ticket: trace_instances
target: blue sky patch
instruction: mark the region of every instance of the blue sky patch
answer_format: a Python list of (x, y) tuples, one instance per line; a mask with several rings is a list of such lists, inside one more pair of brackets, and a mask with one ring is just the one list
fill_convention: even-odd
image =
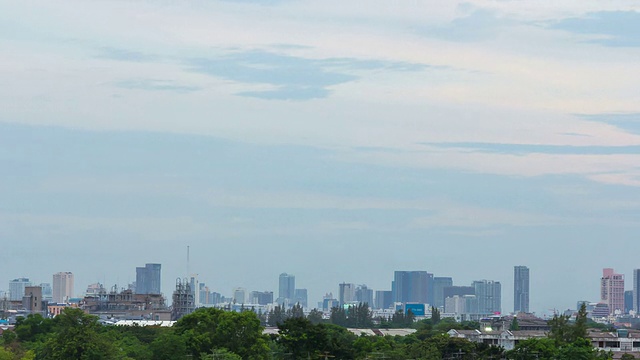
[(591, 42), (613, 47), (635, 47), (640, 46), (640, 13), (633, 11), (604, 11), (602, 12), (587, 13), (584, 17), (563, 19), (551, 25), (551, 28), (563, 30), (579, 34), (595, 35), (596, 37), (588, 41)]
[(524, 155), (533, 153), (544, 154), (581, 155), (605, 155), (628, 154), (636, 154), (640, 153), (640, 145), (620, 146), (580, 146), (558, 145), (536, 144), (518, 144), (496, 143), (466, 142), (452, 142), (448, 143), (429, 143), (425, 145), (434, 146), (439, 148), (462, 149), (469, 150), (473, 152)]
[(394, 71), (419, 71), (428, 67), (420, 64), (415, 64), (344, 58), (310, 59), (258, 50), (238, 52), (212, 58), (199, 58), (188, 61), (188, 65), (193, 71), (242, 83), (253, 84), (265, 84), (275, 86), (274, 90), (244, 91), (236, 95), (275, 100), (306, 100), (326, 97), (330, 94), (329, 87), (357, 80), (360, 76), (353, 73), (359, 71), (371, 71), (383, 69)]

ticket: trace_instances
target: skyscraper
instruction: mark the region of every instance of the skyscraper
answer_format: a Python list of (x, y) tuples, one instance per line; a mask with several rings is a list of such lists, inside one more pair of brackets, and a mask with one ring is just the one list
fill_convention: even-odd
[(379, 290), (375, 292), (375, 304), (374, 308), (379, 309), (387, 309), (392, 305), (393, 301), (392, 295), (392, 291), (386, 290)]
[(295, 295), (295, 276), (291, 274), (283, 273), (279, 275), (279, 283), (278, 302), (280, 303), (287, 302), (291, 303), (294, 299)]
[[(136, 294), (161, 294), (161, 264), (152, 264), (148, 263), (143, 267), (136, 267)], [(191, 289), (192, 293), (195, 293), (193, 289)]]
[(366, 303), (371, 309), (374, 305), (374, 301), (373, 290), (368, 288), (367, 286), (363, 284), (364, 285), (359, 285), (356, 287), (355, 294), (355, 300), (359, 302), (360, 303), (364, 304)]
[(425, 271), (394, 271), (394, 280), (392, 284), (392, 290), (395, 303), (396, 302), (409, 303), (409, 302), (422, 303), (429, 303), (429, 289), (432, 287), (433, 275)]
[(514, 312), (517, 313), (522, 312), (529, 313), (529, 293), (530, 271), (528, 267), (524, 266), (514, 266)]
[(294, 302), (304, 308), (308, 308), (308, 293), (307, 289), (295, 289), (294, 294), (295, 294), (294, 298)]
[(73, 297), (74, 289), (74, 275), (70, 272), (59, 272), (53, 275), (52, 290), (52, 294), (53, 302), (58, 303), (64, 303), (69, 299)]
[(453, 281), (451, 277), (433, 277), (433, 299), (431, 304), (433, 307), (440, 308), (444, 307), (445, 303), (444, 302), (444, 288), (447, 287), (453, 286)]
[(339, 284), (339, 305), (342, 306), (349, 303), (356, 301), (355, 294), (356, 287), (355, 284), (351, 283), (343, 283)]
[(628, 315), (629, 311), (633, 310), (633, 291), (631, 290), (626, 290), (624, 293), (624, 313)]
[(614, 269), (610, 268), (605, 268), (603, 271), (603, 275), (601, 279), (601, 302), (606, 303), (609, 307), (610, 315), (614, 314), (616, 310), (623, 312), (624, 310), (624, 275), (615, 273)]
[(472, 285), (475, 290), (475, 294), (478, 306), (478, 314), (492, 314), (501, 312), (501, 282), (490, 280), (481, 280), (479, 281), (474, 281)]
[(637, 312), (636, 313), (640, 312), (640, 269), (634, 269), (633, 272), (633, 310)]
[(13, 301), (22, 300), (25, 293), (25, 287), (33, 285), (28, 278), (19, 278), (10, 281), (9, 286), (10, 300)]

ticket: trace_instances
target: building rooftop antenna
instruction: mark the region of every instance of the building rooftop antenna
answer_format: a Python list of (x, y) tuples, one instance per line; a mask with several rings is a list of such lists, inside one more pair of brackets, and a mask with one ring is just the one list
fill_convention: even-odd
[(189, 265), (190, 259), (190, 247), (191, 246), (187, 245), (187, 276), (188, 277), (190, 273), (190, 269)]

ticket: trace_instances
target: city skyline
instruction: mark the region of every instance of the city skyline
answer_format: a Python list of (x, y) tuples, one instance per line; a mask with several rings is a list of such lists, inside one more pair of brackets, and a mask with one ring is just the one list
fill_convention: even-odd
[[(475, 280), (468, 284), (461, 283), (450, 277), (435, 276), (433, 279), (445, 280), (446, 285), (440, 291), (447, 297), (458, 296), (462, 299), (467, 294), (473, 295), (475, 299), (474, 305), (479, 313), (519, 313), (517, 310), (513, 312), (504, 306), (505, 300), (508, 304), (509, 294), (503, 293), (501, 281), (495, 280)], [(606, 309), (612, 314), (617, 310), (633, 309), (633, 289), (625, 289), (624, 274), (618, 274), (611, 268), (604, 268), (598, 285), (594, 280), (594, 286), (599, 285), (601, 299), (594, 298), (587, 300), (594, 304), (598, 303), (606, 305)], [(196, 294), (197, 304), (207, 304), (202, 299), (209, 296), (199, 291), (211, 292), (240, 304), (244, 303), (248, 304), (255, 300), (256, 304), (265, 305), (269, 303), (277, 304), (281, 303), (280, 299), (275, 299), (273, 290), (260, 291), (253, 288), (235, 287), (231, 292), (227, 292), (223, 289), (211, 288), (200, 282)], [(376, 308), (380, 302), (379, 296), (387, 297), (391, 302), (393, 291), (383, 288), (379, 289), (353, 283), (337, 283), (335, 292), (336, 305), (358, 302), (369, 302), (370, 306)], [(295, 299), (288, 306), (298, 303), (305, 304), (305, 309), (322, 308), (320, 298), (312, 298), (308, 296), (309, 289), (294, 288)], [(429, 279), (431, 274), (426, 271), (397, 271), (393, 272), (388, 288), (392, 287), (394, 282), (405, 274), (417, 274), (416, 279), (407, 278), (408, 281), (416, 283), (421, 278)], [(36, 284), (28, 278), (23, 277), (9, 281), (9, 288), (20, 283), (23, 289), (28, 286), (42, 287), (42, 297), (46, 292), (48, 287), (51, 292), (51, 285), (47, 283)], [(519, 275), (529, 279), (529, 267), (516, 264), (513, 268), (514, 274), (514, 286)], [(290, 283), (291, 279), (295, 279), (295, 275), (290, 273), (281, 273), (278, 277), (278, 284)], [(549, 316), (563, 309), (557, 308), (540, 311), (530, 310), (540, 316)], [(54, 285), (57, 277), (64, 275), (73, 277), (72, 272), (62, 272), (54, 274)], [(175, 288), (170, 288), (169, 292), (163, 292), (164, 297), (170, 302), (171, 293)], [(96, 290), (90, 287), (100, 284), (88, 284), (87, 293), (92, 293)], [(145, 264), (159, 269), (162, 264)], [(77, 292), (74, 297), (82, 298), (84, 293)], [(106, 284), (101, 284), (106, 290), (114, 289)], [(311, 293), (326, 293), (312, 288)], [(421, 303), (418, 301), (404, 301), (404, 303)], [(127, 286), (121, 286), (118, 290), (126, 290)], [(4, 296), (8, 296), (11, 291), (6, 291)], [(335, 289), (329, 289), (328, 293), (335, 291)], [(142, 268), (136, 267), (136, 273)], [(514, 299), (517, 293), (514, 287)], [(425, 300), (429, 294), (423, 294)], [(635, 274), (640, 269), (634, 269)], [(434, 303), (424, 303), (433, 306)], [(4, 289), (0, 288), (0, 294)], [(617, 304), (612, 307), (611, 303)], [(469, 303), (467, 298), (467, 308)], [(441, 307), (445, 307), (444, 302)], [(515, 301), (513, 305), (515, 310)], [(242, 296), (238, 297), (241, 292)]]
[[(33, 284), (50, 283), (52, 274), (66, 269), (75, 275), (76, 288), (98, 282), (121, 288), (136, 281), (134, 268), (146, 263), (163, 263), (161, 290), (167, 295), (179, 279), (196, 274), (211, 290), (228, 292), (237, 287), (278, 292), (277, 273), (292, 272), (312, 300), (330, 291), (337, 297), (339, 283), (366, 285), (371, 289), (388, 289), (395, 270), (418, 270), (453, 279), (455, 285), (467, 286), (482, 278), (501, 282), (503, 310), (513, 309), (513, 266), (524, 263), (532, 270), (530, 309), (537, 312), (574, 307), (576, 299), (599, 299), (601, 268), (614, 268), (629, 280), (639, 265), (635, 251), (640, 224), (640, 61), (640, 6), (632, 1), (559, 0), (549, 7), (538, 1), (427, 1), (393, 5), (381, 0), (361, 2), (268, 0), (177, 2), (70, 0), (63, 3), (0, 1), (0, 81), (0, 272), (9, 280), (27, 276)], [(183, 252), (188, 245), (192, 250), (188, 265)]]

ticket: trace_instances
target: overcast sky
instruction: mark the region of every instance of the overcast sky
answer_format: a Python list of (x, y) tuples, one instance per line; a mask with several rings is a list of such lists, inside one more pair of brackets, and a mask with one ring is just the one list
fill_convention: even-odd
[(502, 281), (504, 313), (513, 310), (513, 265), (531, 267), (531, 308), (538, 313), (575, 307), (576, 300), (598, 300), (602, 267), (612, 267), (626, 275), (630, 290), (632, 269), (640, 267), (640, 8), (637, 1), (566, 0), (472, 1), (296, 1), (292, 0), (238, 1), (0, 1), (0, 289), (7, 289), (9, 279), (25, 276), (36, 282), (50, 282), (53, 272), (73, 271), (78, 294), (94, 281), (121, 286), (135, 280), (135, 267), (148, 262), (163, 263), (163, 293), (170, 296), (175, 279), (187, 273), (186, 246), (192, 247), (190, 269), (214, 290), (230, 296), (233, 287), (276, 291), (280, 272), (295, 273), (297, 287), (308, 287), (312, 305), (326, 292), (337, 294), (338, 282), (364, 283), (377, 290), (390, 289), (394, 270), (426, 270), (440, 276), (452, 276), (457, 286), (482, 278)]

